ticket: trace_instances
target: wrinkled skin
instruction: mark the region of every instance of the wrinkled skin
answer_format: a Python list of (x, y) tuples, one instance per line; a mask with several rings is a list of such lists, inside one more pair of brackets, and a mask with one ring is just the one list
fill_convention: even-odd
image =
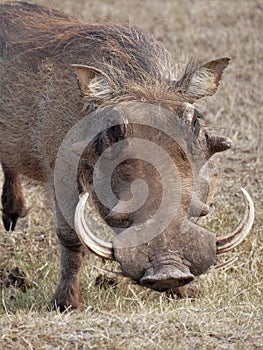
[[(207, 160), (216, 152), (225, 150), (232, 145), (228, 139), (209, 134), (199, 123), (200, 114), (190, 104), (203, 97), (213, 95), (216, 91), (223, 71), (228, 64), (229, 58), (218, 59), (203, 65), (188, 65), (186, 70), (176, 82), (170, 78), (173, 74), (166, 56), (166, 51), (151, 38), (132, 26), (105, 25), (97, 23), (88, 25), (54, 10), (50, 11), (34, 4), (0, 5), (0, 78), (0, 156), (5, 176), (2, 200), (4, 225), (7, 230), (15, 228), (17, 218), (22, 217), (27, 213), (21, 185), (20, 173), (46, 184), (53, 197), (57, 233), (61, 247), (61, 272), (60, 281), (50, 305), (61, 310), (78, 307), (81, 300), (79, 281), (84, 258), (87, 251), (75, 231), (73, 220), (79, 193), (89, 192), (91, 200), (109, 225), (131, 229), (147, 220), (159, 207), (163, 190), (160, 176), (153, 166), (142, 161), (127, 144), (126, 151), (132, 157), (118, 166), (112, 176), (112, 190), (121, 202), (131, 197), (130, 182), (141, 178), (149, 185), (149, 198), (140, 210), (130, 213), (114, 213), (99, 202), (93, 184), (93, 172), (97, 159), (108, 146), (131, 137), (150, 140), (168, 152), (179, 169), (179, 176), (182, 186), (178, 215), (162, 233), (150, 241), (136, 246), (130, 246), (128, 241), (134, 239), (128, 232), (117, 235), (113, 241), (114, 257), (119, 263), (125, 275), (152, 289), (163, 291), (180, 287), (192, 281), (194, 277), (206, 271), (214, 262), (216, 251), (216, 236), (196, 225), (189, 219), (208, 214), (207, 197), (208, 180), (200, 178), (199, 173)], [(182, 133), (181, 140), (185, 147), (184, 152), (164, 134), (147, 126), (140, 126), (128, 123), (113, 127), (100, 134), (81, 152), (77, 178), (77, 188), (63, 180), (60, 185), (66, 191), (71, 191), (70, 200), (65, 203), (71, 219), (65, 218), (57, 199), (54, 180), (54, 169), (60, 145), (70, 129), (86, 116), (93, 116), (92, 111), (101, 121), (117, 104), (143, 102), (169, 110), (169, 117), (162, 120), (163, 125), (169, 126), (169, 118), (175, 119)], [(171, 198), (167, 210), (171, 210), (179, 199)], [(85, 140), (85, 129), (78, 139)], [(191, 200), (194, 193), (198, 199), (193, 204)], [(73, 152), (79, 152), (73, 144)], [(200, 191), (195, 193), (197, 183)]]
[[(111, 185), (116, 197), (127, 201), (132, 197), (131, 188), (131, 183), (138, 179), (144, 180), (149, 186), (147, 200), (140, 209), (134, 212), (119, 213), (105, 208), (97, 198), (93, 187), (87, 184), (86, 191), (93, 193), (93, 199), (97, 204), (98, 209), (109, 225), (131, 229), (124, 233), (117, 235), (113, 241), (114, 257), (119, 262), (123, 272), (129, 277), (146, 286), (159, 291), (164, 291), (183, 286), (193, 280), (195, 275), (203, 274), (213, 263), (216, 253), (216, 239), (215, 235), (189, 221), (183, 221), (193, 218), (195, 211), (200, 216), (206, 214), (201, 208), (191, 207), (192, 194), (196, 189), (194, 183), (194, 171), (198, 173), (207, 160), (204, 155), (207, 150), (206, 138), (199, 132), (200, 139), (196, 141), (195, 149), (188, 152), (185, 156), (177, 143), (159, 130), (155, 130), (151, 127), (133, 124), (126, 126), (112, 128), (99, 137), (82, 155), (83, 160), (82, 171), (85, 163), (88, 164), (87, 172), (92, 172), (98, 158), (105, 149), (116, 142), (131, 138), (144, 139), (147, 134), (147, 140), (155, 143), (172, 156), (173, 160), (176, 164), (182, 190), (179, 198), (174, 197), (169, 199), (169, 206), (172, 207), (180, 202), (177, 215), (163, 233), (143, 244), (137, 244), (133, 247), (129, 247), (128, 240), (135, 241), (132, 228), (146, 222), (149, 217), (153, 217), (161, 203), (163, 192), (162, 179), (159, 172), (150, 164), (138, 159), (138, 155), (133, 154), (134, 150), (127, 140), (121, 151), (126, 153), (128, 159), (117, 166), (112, 176)], [(186, 133), (187, 137), (180, 142), (189, 148), (194, 145), (187, 140), (191, 137), (193, 131), (181, 123), (179, 115), (177, 128), (181, 128), (180, 136)], [(172, 126), (172, 119), (178, 118), (173, 114), (168, 114), (162, 122)], [(109, 162), (105, 162), (101, 175), (108, 172), (107, 165), (111, 166), (112, 160), (108, 154)], [(203, 201), (205, 206), (207, 191), (199, 192), (199, 201)], [(187, 158), (191, 158), (197, 169), (193, 169)], [(91, 176), (84, 172), (83, 181)], [(133, 106), (128, 104), (125, 108), (132, 109)], [(185, 232), (181, 231), (184, 224)]]

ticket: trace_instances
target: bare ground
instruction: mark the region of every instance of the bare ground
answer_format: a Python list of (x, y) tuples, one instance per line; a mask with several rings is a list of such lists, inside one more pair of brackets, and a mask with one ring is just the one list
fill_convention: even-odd
[(240, 186), (245, 187), (254, 199), (256, 210), (255, 224), (249, 237), (234, 253), (239, 259), (231, 268), (202, 276), (200, 280), (202, 295), (197, 298), (174, 298), (144, 289), (125, 280), (120, 280), (116, 283), (94, 283), (101, 272), (98, 268), (113, 268), (111, 263), (103, 264), (100, 259), (92, 256), (87, 260), (82, 280), (84, 303), (79, 311), (62, 315), (55, 312), (49, 313), (45, 310), (58, 278), (59, 255), (53, 224), (53, 219), (40, 187), (26, 180), (27, 204), (32, 207), (29, 216), (19, 222), (17, 231), (13, 233), (5, 232), (1, 223), (0, 252), (0, 274), (1, 294), (0, 317), (0, 349), (115, 349), (263, 349), (262, 312), (262, 242), (263, 204), (262, 164), (263, 112), (262, 102), (263, 50), (262, 34), (263, 30), (263, 6), (261, 1), (208, 0), (190, 1), (149, 1), (99, 0), (95, 1), (41, 0), (37, 2), (77, 16), (87, 21), (97, 18), (121, 22), (129, 21), (153, 33), (171, 52), (176, 62), (182, 64), (186, 58), (195, 57), (207, 60), (222, 56), (232, 57), (232, 63), (225, 73), (222, 84), (216, 96), (202, 103), (201, 108), (206, 117), (205, 123), (219, 132), (232, 138), (234, 145), (232, 149), (214, 158), (215, 167), (221, 173), (212, 212), (202, 223), (220, 234), (235, 225), (243, 210)]

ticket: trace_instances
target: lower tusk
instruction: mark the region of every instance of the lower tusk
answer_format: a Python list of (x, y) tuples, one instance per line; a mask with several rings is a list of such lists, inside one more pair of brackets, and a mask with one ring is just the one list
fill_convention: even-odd
[(94, 235), (86, 224), (84, 214), (85, 205), (89, 195), (90, 194), (86, 193), (79, 196), (79, 200), (75, 212), (74, 223), (76, 232), (78, 236), (82, 243), (94, 252), (101, 257), (106, 258), (104, 259), (114, 260), (113, 247), (111, 242), (105, 242)]
[(246, 238), (250, 231), (252, 227), (254, 220), (254, 205), (252, 200), (250, 196), (246, 190), (243, 187), (242, 190), (243, 194), (246, 201), (246, 206), (245, 213), (243, 217), (237, 227), (230, 233), (224, 236), (219, 237), (217, 240), (217, 246), (216, 251), (217, 255), (222, 254), (232, 249), (237, 246)]
[(222, 263), (217, 264), (211, 267), (209, 271), (212, 272), (213, 270), (217, 270), (231, 266), (238, 260), (238, 257), (233, 257), (233, 258), (226, 261)]

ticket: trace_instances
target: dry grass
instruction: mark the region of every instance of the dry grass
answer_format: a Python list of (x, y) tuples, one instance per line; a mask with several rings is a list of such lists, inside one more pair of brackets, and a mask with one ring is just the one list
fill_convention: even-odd
[(47, 312), (46, 307), (54, 289), (58, 276), (59, 257), (52, 220), (52, 215), (45, 202), (40, 187), (26, 184), (28, 203), (33, 206), (29, 216), (18, 224), (18, 230), (12, 234), (5, 232), (1, 225), (0, 250), (0, 269), (4, 269), (2, 280), (6, 277), (6, 271), (16, 267), (25, 273), (26, 292), (14, 287), (1, 289), (0, 324), (0, 349), (105, 349), (109, 350), (136, 349), (262, 349), (262, 273), (263, 171), (262, 164), (263, 112), (262, 107), (263, 45), (262, 41), (263, 23), (263, 7), (261, 1), (208, 0), (190, 1), (150, 1), (100, 0), (94, 1), (74, 0), (35, 1), (53, 7), (87, 20), (98, 17), (111, 18), (117, 21), (130, 21), (153, 33), (175, 56), (178, 62), (182, 62), (185, 56), (194, 56), (206, 59), (223, 56), (232, 56), (232, 64), (224, 75), (224, 80), (216, 97), (207, 101), (200, 106), (207, 116), (207, 124), (233, 139), (234, 143), (232, 150), (215, 158), (215, 166), (221, 173), (214, 211), (203, 223), (218, 232), (223, 232), (225, 227), (233, 227), (242, 211), (240, 187), (245, 186), (254, 198), (256, 209), (256, 221), (250, 236), (235, 252), (239, 258), (238, 262), (230, 269), (203, 276), (200, 280), (203, 295), (195, 299), (168, 298), (164, 295), (146, 290), (121, 279), (118, 284), (107, 287), (95, 285), (96, 277), (101, 273), (96, 267), (104, 266), (98, 258), (92, 257), (88, 260), (83, 275), (83, 294), (86, 301), (79, 311), (65, 315)]

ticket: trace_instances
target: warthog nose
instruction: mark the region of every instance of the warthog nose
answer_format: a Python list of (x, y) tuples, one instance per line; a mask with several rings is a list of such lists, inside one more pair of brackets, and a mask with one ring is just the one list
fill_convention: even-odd
[(140, 284), (147, 287), (161, 292), (173, 289), (184, 285), (192, 281), (194, 277), (190, 272), (187, 267), (182, 271), (174, 266), (164, 265), (157, 268), (153, 271), (153, 269), (147, 270), (144, 275), (140, 280)]

